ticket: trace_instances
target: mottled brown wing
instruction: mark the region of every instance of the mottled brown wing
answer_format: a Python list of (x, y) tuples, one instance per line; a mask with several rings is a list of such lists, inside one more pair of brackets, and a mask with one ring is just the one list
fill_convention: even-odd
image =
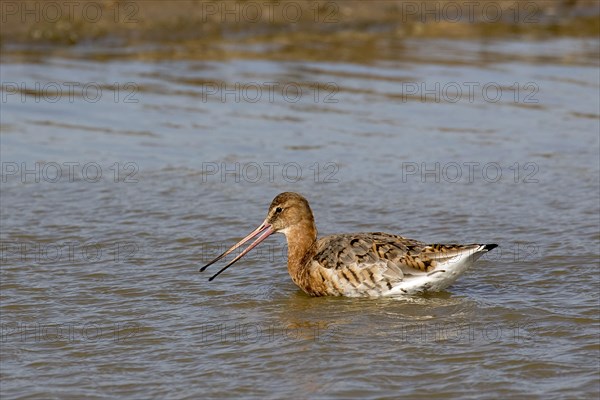
[(423, 247), (422, 243), (397, 236), (380, 233), (358, 233), (356, 234), (333, 235), (322, 238), (318, 244), (317, 253), (312, 259), (316, 263), (315, 267), (329, 288), (330, 294), (336, 294), (351, 295), (353, 291), (370, 293), (376, 295), (390, 289), (404, 278), (403, 264), (401, 260), (410, 252), (412, 248)]
[(435, 270), (437, 265), (455, 257), (471, 247), (473, 245), (427, 245), (419, 241), (385, 233), (375, 232), (326, 236), (319, 241), (317, 252), (313, 259), (322, 268), (326, 270), (321, 273), (328, 275), (329, 279), (335, 276), (334, 282), (343, 289), (349, 287), (358, 290), (371, 290), (381, 292), (391, 288), (407, 276), (427, 274)]
[(312, 281), (308, 292), (314, 295), (353, 296), (379, 296), (399, 285), (422, 276), (444, 273), (469, 255), (478, 256), (491, 245), (470, 244), (466, 245), (450, 244), (434, 244), (428, 245), (419, 241), (385, 233), (375, 232), (326, 236), (317, 242), (315, 255), (311, 259), (309, 270)]

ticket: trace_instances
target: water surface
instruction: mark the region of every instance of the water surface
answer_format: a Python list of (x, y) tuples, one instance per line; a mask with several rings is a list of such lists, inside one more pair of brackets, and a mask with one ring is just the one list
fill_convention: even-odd
[[(454, 41), (421, 39), (390, 42), (363, 61), (279, 59), (268, 46), (256, 46), (256, 54), (230, 59), (132, 59), (116, 50), (76, 48), (62, 54), (14, 52), (3, 55), (1, 241), (2, 396), (8, 398), (363, 398), (594, 398), (598, 396), (599, 219), (599, 110), (598, 41), (583, 38), (528, 42), (506, 40)], [(285, 268), (285, 241), (277, 235), (210, 284), (197, 268), (261, 223), (274, 195), (289, 190), (303, 193), (310, 201), (321, 234), (373, 230), (397, 233), (431, 242), (485, 242), (501, 245), (443, 293), (400, 299), (308, 298), (293, 285)], [(67, 82), (79, 83), (70, 98)]]

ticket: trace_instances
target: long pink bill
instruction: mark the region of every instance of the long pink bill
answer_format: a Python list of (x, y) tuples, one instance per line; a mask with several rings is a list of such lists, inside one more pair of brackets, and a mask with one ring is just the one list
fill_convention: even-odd
[(274, 232), (271, 225), (265, 222), (244, 238), (229, 249), (200, 269), (201, 272), (211, 265), (229, 254), (250, 240), (257, 236), (258, 238), (229, 263), (208, 280), (211, 281), (240, 259)]

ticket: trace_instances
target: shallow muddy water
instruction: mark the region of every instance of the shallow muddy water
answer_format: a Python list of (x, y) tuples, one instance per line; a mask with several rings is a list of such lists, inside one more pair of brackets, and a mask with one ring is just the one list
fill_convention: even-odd
[[(2, 323), (2, 398), (414, 398), (594, 398), (598, 396), (599, 316), (599, 110), (598, 41), (585, 39), (526, 42), (505, 40), (451, 41), (422, 39), (387, 44), (362, 62), (277, 60), (268, 44), (256, 44), (253, 55), (236, 58), (135, 59), (122, 50), (74, 48), (59, 54), (12, 51), (2, 55), (1, 319)], [(283, 191), (297, 191), (309, 198), (320, 234), (359, 231), (385, 231), (432, 242), (481, 242), (501, 245), (444, 292), (402, 299), (309, 298), (296, 288), (287, 274), (284, 237), (277, 234), (210, 284), (198, 268), (261, 223), (273, 196)]]

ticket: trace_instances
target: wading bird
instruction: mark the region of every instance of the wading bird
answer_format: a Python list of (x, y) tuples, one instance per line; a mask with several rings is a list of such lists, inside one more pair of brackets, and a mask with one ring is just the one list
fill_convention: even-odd
[(495, 248), (497, 244), (426, 244), (419, 241), (381, 232), (345, 234), (336, 234), (317, 239), (317, 231), (313, 215), (307, 200), (298, 193), (284, 192), (275, 197), (271, 204), (266, 218), (261, 225), (236, 244), (203, 267), (202, 271), (257, 236), (257, 239), (218, 272), (209, 279), (211, 281), (273, 233), (277, 232), (285, 234), (288, 245), (288, 272), (296, 285), (311, 296), (332, 296), (371, 297), (405, 295), (443, 290), (450, 285), (483, 254)]

